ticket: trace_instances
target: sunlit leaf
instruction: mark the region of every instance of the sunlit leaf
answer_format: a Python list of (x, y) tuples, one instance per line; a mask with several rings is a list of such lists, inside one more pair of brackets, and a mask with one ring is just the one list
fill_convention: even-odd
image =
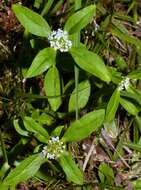
[(26, 76), (26, 78), (29, 78), (40, 75), (41, 74), (44, 72), (54, 64), (55, 64), (56, 55), (56, 51), (52, 48), (46, 48), (42, 50), (37, 54), (28, 70)]
[(129, 77), (133, 79), (140, 79), (141, 81), (141, 68), (139, 68), (135, 70), (130, 73), (129, 72)]
[(24, 136), (28, 137), (29, 136), (27, 131), (23, 130), (19, 125), (18, 120), (14, 120), (13, 123), (14, 126), (16, 131), (21, 135)]
[[(84, 80), (86, 81), (81, 81), (83, 82), (79, 83), (78, 88), (78, 109), (80, 109), (84, 107), (85, 107), (86, 103), (87, 104), (90, 94), (90, 84), (88, 80)], [(74, 89), (70, 97), (69, 104), (69, 112), (75, 111), (75, 103), (76, 89)]]
[(112, 95), (108, 103), (106, 113), (106, 121), (111, 122), (114, 118), (119, 105), (120, 97), (120, 93), (118, 89), (116, 89)]
[(105, 111), (104, 109), (100, 109), (89, 113), (84, 116), (78, 120), (72, 123), (67, 130), (64, 135), (63, 138), (64, 141), (78, 141), (83, 139), (87, 137), (93, 132), (97, 130), (102, 124), (104, 120), (105, 115)]
[(26, 118), (25, 116), (23, 120), (25, 128), (29, 131), (34, 133), (37, 138), (40, 137), (38, 138), (42, 139), (43, 142), (47, 142), (47, 140), (49, 137), (49, 135), (47, 131), (45, 131), (47, 130), (43, 128), (40, 124), (36, 122), (33, 118), (29, 117), (26, 116)]
[(48, 98), (48, 100), (50, 104), (53, 111), (56, 111), (58, 109), (62, 102), (61, 97), (61, 89), (60, 78), (58, 70), (55, 66), (54, 66), (50, 68), (47, 73), (45, 77), (44, 85), (45, 89), (45, 92)]
[(34, 155), (30, 156), (21, 162), (20, 165), (18, 165), (15, 169), (11, 170), (11, 171), (5, 179), (3, 183), (5, 185), (12, 185), (16, 184), (15, 185), (19, 183), (20, 182), (22, 182), (34, 176), (40, 167), (43, 162), (43, 158), (38, 154), (36, 155)]
[(51, 30), (48, 24), (43, 17), (42, 17), (38, 14), (29, 9), (28, 8), (18, 4), (14, 4), (12, 7), (13, 10), (16, 15), (16, 16), (20, 22), (25, 28), (27, 31), (33, 34), (38, 36), (47, 37), (48, 35), (51, 31)]
[(76, 164), (72, 159), (72, 157), (68, 152), (64, 152), (63, 155), (62, 153), (58, 160), (66, 175), (68, 180), (75, 183), (79, 185), (82, 185), (83, 183), (83, 175), (81, 171)]
[(70, 52), (76, 63), (80, 68), (94, 75), (104, 81), (109, 82), (110, 82), (111, 78), (110, 79), (110, 75), (103, 61), (100, 56), (99, 56), (96, 54), (92, 52), (87, 50), (86, 48), (82, 47), (78, 48), (72, 48), (71, 47)]
[(128, 100), (121, 98), (120, 99), (120, 103), (125, 110), (130, 114), (133, 115), (137, 115), (139, 111), (139, 110), (136, 105), (131, 102)]
[(72, 33), (78, 32), (88, 24), (90, 23), (92, 19), (95, 14), (96, 10), (96, 6), (95, 5), (91, 5), (87, 7), (82, 9), (83, 10), (78, 11), (68, 18), (68, 19), (65, 25), (64, 29), (70, 33), (68, 34), (74, 34)]

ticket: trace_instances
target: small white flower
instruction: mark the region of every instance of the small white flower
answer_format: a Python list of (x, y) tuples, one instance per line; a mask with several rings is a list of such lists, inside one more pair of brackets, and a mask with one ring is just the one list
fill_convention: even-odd
[(49, 43), (50, 41), (50, 46), (54, 48), (56, 50), (60, 50), (62, 52), (67, 52), (72, 46), (72, 42), (68, 39), (68, 35), (67, 31), (64, 31), (60, 29), (59, 29), (56, 31), (51, 32), (51, 33), (48, 37)]
[(130, 83), (130, 79), (128, 78), (126, 78), (124, 82), (125, 89), (128, 89)]
[(59, 157), (61, 153), (63, 153), (65, 149), (65, 147), (64, 143), (60, 140), (59, 139), (58, 135), (57, 137), (51, 137), (50, 141), (49, 139), (47, 145), (43, 147), (43, 150), (41, 151), (41, 155), (46, 158), (52, 160), (50, 159), (55, 159)]
[(130, 79), (128, 77), (126, 78), (120, 82), (119, 86), (118, 87), (119, 92), (120, 91), (126, 89), (127, 90), (130, 84)]
[(94, 24), (94, 28), (95, 26), (94, 30), (96, 33), (99, 28), (99, 25), (97, 23), (95, 19), (93, 22)]
[(50, 159), (55, 159), (55, 154), (47, 153), (47, 158)]
[[(57, 136), (58, 137), (53, 137), (51, 138), (52, 142), (59, 142), (59, 137)], [(61, 141), (61, 143), (62, 143), (62, 142)]]

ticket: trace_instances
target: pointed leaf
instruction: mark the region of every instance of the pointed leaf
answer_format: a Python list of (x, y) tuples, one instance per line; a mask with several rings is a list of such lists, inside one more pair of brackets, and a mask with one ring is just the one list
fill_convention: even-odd
[(66, 175), (68, 180), (75, 183), (79, 185), (82, 185), (83, 183), (83, 175), (81, 171), (77, 166), (74, 161), (73, 161), (71, 156), (68, 152), (64, 152), (63, 155), (62, 153), (58, 160)]
[(72, 34), (78, 32), (82, 29), (88, 24), (90, 23), (92, 19), (95, 14), (96, 10), (96, 6), (95, 5), (91, 5), (87, 7), (82, 9), (83, 10), (78, 11), (68, 18), (68, 19), (65, 25), (64, 29), (70, 33), (68, 34)]
[(37, 120), (39, 123), (44, 125), (45, 124), (48, 126), (52, 125), (55, 121), (55, 118), (49, 114), (43, 113), (42, 113)]
[(112, 95), (109, 102), (108, 103), (107, 109), (106, 112), (106, 120), (107, 122), (111, 122), (114, 118), (119, 105), (120, 97), (120, 93), (118, 89), (116, 89)]
[(16, 16), (20, 22), (25, 28), (27, 31), (33, 34), (38, 36), (47, 37), (48, 35), (51, 31), (51, 30), (48, 24), (44, 19), (43, 17), (42, 17), (38, 14), (29, 9), (28, 8), (18, 4), (14, 4), (12, 7), (13, 10), (16, 15)]
[(119, 84), (121, 82), (122, 78), (121, 74), (122, 76), (122, 73), (118, 71), (117, 70), (117, 69), (111, 66), (107, 66), (107, 68), (111, 78), (111, 81), (116, 84)]
[(30, 67), (27, 72), (26, 78), (30, 78), (41, 74), (49, 68), (54, 64), (55, 64), (56, 55), (56, 51), (52, 48), (46, 48), (42, 50), (41, 50), (36, 56), (33, 61)]
[(100, 109), (89, 113), (84, 116), (79, 120), (76, 121), (70, 125), (70, 126), (65, 133), (63, 137), (63, 140), (67, 142), (72, 141), (78, 141), (83, 139), (87, 137), (93, 132), (97, 130), (102, 124), (104, 120), (105, 112), (105, 110), (104, 109)]
[(99, 172), (98, 170), (99, 177), (102, 183), (106, 183), (105, 182), (109, 184), (109, 185), (113, 185), (114, 181), (114, 173), (111, 167), (105, 163), (101, 163), (99, 167)]
[(141, 105), (141, 94), (137, 93), (139, 92), (133, 91), (131, 92), (123, 91), (121, 92), (121, 96), (133, 99), (135, 101), (140, 105)]
[(134, 121), (135, 123), (135, 127), (136, 125), (141, 133), (141, 116), (140, 118), (137, 114)]
[(135, 70), (130, 73), (129, 72), (129, 77), (133, 79), (137, 79), (141, 80), (141, 68), (138, 68)]
[(13, 121), (13, 124), (15, 129), (20, 135), (28, 137), (29, 136), (27, 131), (23, 130), (19, 125), (18, 120), (17, 119)]
[(8, 185), (15, 185), (28, 179), (31, 177), (33, 177), (36, 173), (40, 167), (43, 162), (43, 158), (38, 154), (37, 155), (33, 155), (27, 158), (20, 163), (21, 164), (16, 167), (16, 168), (11, 171), (5, 179), (3, 183), (3, 184)]
[(130, 143), (132, 142), (128, 142), (123, 144), (129, 147), (129, 148), (137, 151), (141, 152), (141, 145), (140, 144)]
[(110, 82), (111, 78), (110, 80), (110, 75), (102, 59), (96, 54), (87, 50), (86, 48), (82, 47), (78, 48), (72, 48), (71, 47), (70, 52), (76, 63), (80, 68), (94, 75), (104, 81), (109, 82)]
[[(81, 109), (85, 107), (88, 101), (90, 94), (90, 82), (87, 80), (83, 81), (78, 85), (78, 109)], [(75, 111), (75, 103), (76, 89), (74, 89), (70, 97), (69, 104), (69, 112)]]
[(52, 131), (51, 136), (60, 136), (62, 131), (63, 130), (65, 126), (63, 125), (59, 126), (58, 126)]
[(125, 110), (130, 114), (133, 115), (137, 115), (139, 111), (140, 110), (136, 107), (138, 106), (134, 106), (136, 105), (131, 102), (123, 98), (120, 98), (120, 103)]
[(23, 120), (25, 128), (29, 131), (39, 135), (43, 137), (44, 137), (45, 141), (46, 142), (49, 137), (49, 134), (48, 133), (39, 123), (35, 122), (35, 120), (33, 118), (29, 117), (26, 116), (26, 118), (25, 116)]
[(115, 59), (115, 61), (118, 67), (123, 71), (128, 68), (128, 66), (126, 62), (123, 57), (118, 55)]
[(45, 77), (44, 88), (45, 86), (45, 92), (48, 98), (48, 100), (50, 104), (53, 111), (56, 111), (59, 107), (60, 106), (62, 101), (61, 100), (61, 91), (60, 78), (59, 73), (56, 67), (54, 66), (50, 68)]

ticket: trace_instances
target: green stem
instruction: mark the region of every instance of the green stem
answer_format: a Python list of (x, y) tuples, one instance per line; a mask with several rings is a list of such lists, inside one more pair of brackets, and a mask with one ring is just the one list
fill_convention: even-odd
[[(75, 100), (75, 109), (76, 119), (77, 121), (79, 117), (78, 108), (78, 90), (79, 76), (79, 70), (77, 66), (74, 66), (75, 78), (75, 87), (76, 91)], [(77, 32), (75, 35), (75, 45), (74, 43), (75, 47), (79, 48), (80, 44), (80, 32)], [(75, 0), (75, 11), (76, 11), (81, 8), (81, 0)]]
[(0, 132), (0, 140), (3, 154), (4, 162), (7, 162), (8, 163), (7, 153), (6, 152), (5, 145), (3, 139), (1, 129)]
[(77, 121), (79, 117), (78, 108), (78, 89), (79, 75), (79, 70), (77, 66), (74, 66), (75, 78), (75, 87), (76, 91), (75, 98), (75, 113), (76, 119)]
[(49, 1), (45, 4), (44, 8), (41, 13), (42, 16), (46, 15), (51, 7), (54, 1), (55, 0), (47, 0)]

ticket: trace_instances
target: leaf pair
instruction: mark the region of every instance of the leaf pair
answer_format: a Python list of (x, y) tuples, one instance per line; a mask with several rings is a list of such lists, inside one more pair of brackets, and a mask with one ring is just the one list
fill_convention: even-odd
[[(40, 74), (48, 69), (49, 69), (45, 77), (44, 88), (45, 88), (45, 92), (48, 98), (48, 100), (50, 104), (53, 111), (56, 111), (60, 106), (62, 102), (61, 95), (61, 88), (59, 71), (55, 65), (56, 60), (56, 53), (54, 49), (52, 48), (45, 48), (39, 52), (33, 61), (27, 73), (27, 78), (28, 78), (39, 75)], [(71, 48), (70, 52), (76, 63), (79, 67), (104, 81), (108, 82), (112, 79), (110, 79), (110, 75), (102, 59), (96, 54), (87, 50), (85, 47), (81, 46), (80, 48)], [(90, 84), (88, 82), (84, 82), (81, 84), (79, 84), (79, 89), (81, 96), (80, 96), (78, 101), (79, 109), (84, 107), (86, 105), (90, 93), (89, 88), (85, 90), (85, 85), (86, 87)], [(69, 104), (69, 111), (73, 111), (75, 102), (74, 101), (74, 95), (71, 95), (70, 101)], [(85, 102), (81, 102), (81, 97), (84, 101), (85, 98)], [(75, 91), (72, 92), (75, 94)], [(84, 84), (84, 88), (83, 90), (83, 86)]]
[[(40, 15), (25, 7), (21, 5), (17, 4), (16, 4), (12, 6), (12, 8), (16, 15), (18, 19), (25, 28), (26, 30), (35, 35), (43, 37), (47, 37), (51, 31), (51, 30), (48, 24), (44, 18)], [(87, 7), (82, 9), (83, 10), (78, 11), (71, 16), (70, 16), (65, 25), (64, 28), (69, 34), (72, 34), (78, 32), (83, 28), (89, 23), (90, 23), (92, 19), (95, 14), (96, 10), (96, 6), (95, 5), (91, 5)]]

